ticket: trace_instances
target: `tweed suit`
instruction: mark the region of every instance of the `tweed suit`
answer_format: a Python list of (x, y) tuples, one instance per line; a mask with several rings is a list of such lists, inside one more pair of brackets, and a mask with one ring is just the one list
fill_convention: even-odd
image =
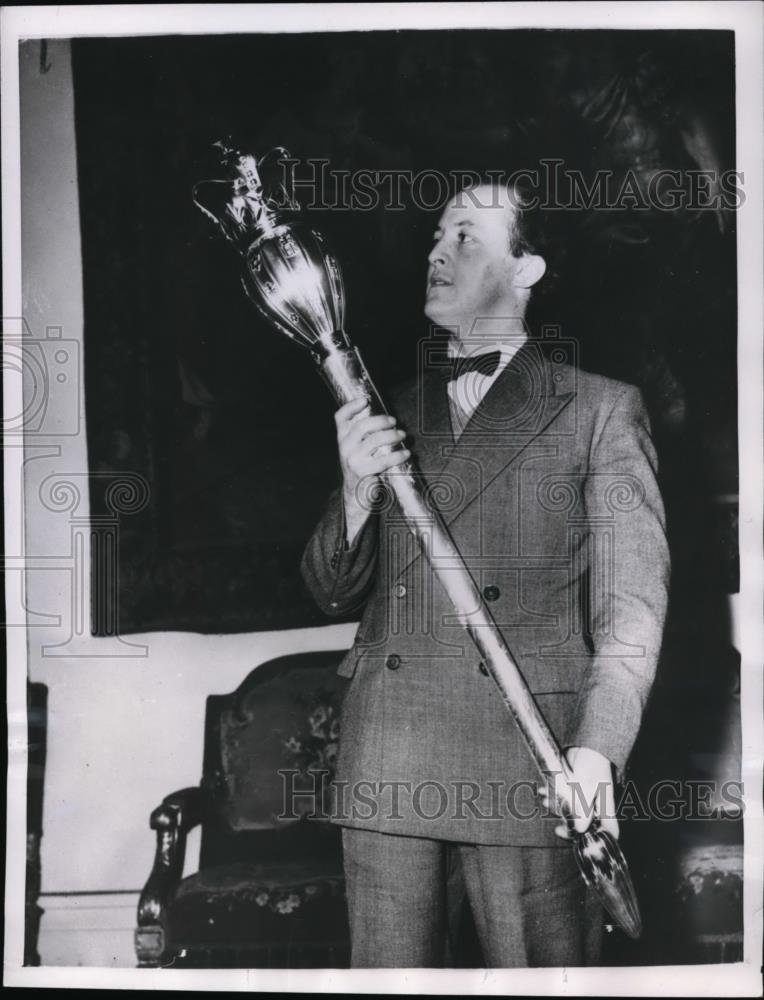
[[(537, 343), (528, 340), (493, 384), (455, 444), (444, 383), (436, 370), (427, 370), (394, 398), (392, 410), (405, 430), (425, 483), (548, 723), (563, 746), (580, 745), (600, 751), (622, 775), (654, 676), (666, 609), (669, 563), (654, 451), (640, 394), (634, 387), (544, 359)], [(337, 822), (350, 827), (465, 843), (528, 846), (566, 846), (552, 832), (559, 819), (544, 815), (531, 788), (540, 777), (518, 730), (418, 546), (393, 505), (370, 517), (351, 546), (347, 548), (340, 491), (335, 491), (304, 553), (303, 575), (318, 604), (331, 615), (364, 609), (355, 642), (338, 671), (351, 680), (344, 701), (337, 777), (344, 792)], [(362, 803), (354, 795), (359, 782), (364, 783)]]

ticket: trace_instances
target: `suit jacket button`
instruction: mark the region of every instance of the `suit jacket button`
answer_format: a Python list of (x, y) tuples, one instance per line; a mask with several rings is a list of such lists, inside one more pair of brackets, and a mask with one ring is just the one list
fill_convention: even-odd
[(401, 663), (401, 657), (397, 654), (392, 654), (387, 657), (386, 661), (386, 665), (388, 669), (392, 670), (396, 670), (400, 667)]
[(400, 582), (394, 587), (393, 592), (395, 597), (400, 599), (406, 596), (407, 590), (406, 586)]
[(479, 665), (479, 672), (485, 676), (488, 676), (489, 672), (483, 661), (481, 661)]
[(486, 600), (492, 602), (497, 600), (500, 596), (500, 591), (498, 587), (494, 585), (489, 585), (484, 588), (483, 595)]

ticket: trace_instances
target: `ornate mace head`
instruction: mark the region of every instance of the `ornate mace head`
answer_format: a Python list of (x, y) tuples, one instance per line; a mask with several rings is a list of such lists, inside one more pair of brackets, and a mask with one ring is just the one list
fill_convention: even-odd
[[(328, 251), (323, 237), (298, 216), (299, 208), (286, 175), (289, 153), (282, 147), (277, 147), (258, 159), (254, 154), (240, 151), (227, 140), (215, 143), (226, 178), (198, 182), (193, 189), (193, 201), (222, 231), (242, 255), (244, 264), (243, 283), (246, 293), (261, 313), (283, 333), (310, 350), (315, 360), (321, 362), (332, 347), (344, 339), (344, 286), (336, 258)], [(282, 179), (271, 185), (263, 184), (263, 176), (272, 170), (274, 163), (282, 162)]]

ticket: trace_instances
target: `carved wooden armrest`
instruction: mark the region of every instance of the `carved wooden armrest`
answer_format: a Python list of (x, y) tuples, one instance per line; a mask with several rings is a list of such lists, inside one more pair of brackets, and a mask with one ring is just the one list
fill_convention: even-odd
[(151, 828), (159, 831), (166, 828), (175, 827), (181, 832), (186, 833), (203, 822), (209, 803), (209, 795), (204, 787), (196, 786), (177, 791), (165, 797), (161, 805), (152, 812), (150, 819)]
[(139, 899), (138, 910), (138, 929), (136, 933), (136, 947), (142, 964), (153, 964), (152, 959), (157, 959), (165, 952), (164, 927), (167, 907), (171, 897), (181, 881), (185, 859), (186, 837), (189, 830), (202, 823), (206, 813), (209, 801), (207, 792), (202, 787), (193, 787), (171, 793), (151, 814), (150, 827), (157, 831), (156, 851), (152, 870)]

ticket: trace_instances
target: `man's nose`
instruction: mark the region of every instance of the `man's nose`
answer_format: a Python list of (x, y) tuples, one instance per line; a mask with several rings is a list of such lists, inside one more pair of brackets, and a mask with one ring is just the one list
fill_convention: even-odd
[(443, 240), (441, 239), (436, 242), (428, 256), (428, 261), (432, 266), (443, 265), (446, 259), (446, 253), (443, 244)]

